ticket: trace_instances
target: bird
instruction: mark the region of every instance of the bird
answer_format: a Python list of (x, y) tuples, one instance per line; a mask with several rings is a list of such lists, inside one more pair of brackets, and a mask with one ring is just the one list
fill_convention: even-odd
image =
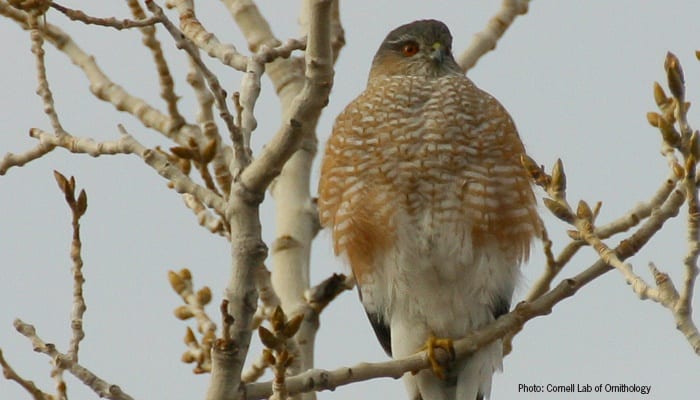
[[(452, 55), (452, 35), (444, 23), (436, 20), (418, 20), (393, 29), (382, 42), (372, 61), (366, 88), (337, 116), (322, 159), (317, 204), (321, 225), (331, 229), (334, 252), (348, 263), (357, 282), (359, 296), (379, 342), (388, 355), (395, 358), (407, 357), (437, 342), (436, 338), (455, 340), (494, 321), (509, 310), (522, 263), (526, 261), (535, 238), (541, 236), (541, 224), (530, 180), (520, 160), (525, 151), (511, 116), (495, 98), (478, 88), (462, 71)], [(502, 368), (502, 344), (496, 340), (465, 359), (452, 362), (443, 369), (438, 366), (402, 376), (410, 400), (470, 400), (490, 398), (492, 374)]]

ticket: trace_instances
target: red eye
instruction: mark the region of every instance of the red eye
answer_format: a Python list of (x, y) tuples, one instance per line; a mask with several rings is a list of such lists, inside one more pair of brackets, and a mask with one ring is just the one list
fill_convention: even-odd
[(411, 57), (418, 53), (419, 49), (419, 47), (417, 43), (413, 42), (409, 42), (402, 47), (402, 54), (407, 57)]

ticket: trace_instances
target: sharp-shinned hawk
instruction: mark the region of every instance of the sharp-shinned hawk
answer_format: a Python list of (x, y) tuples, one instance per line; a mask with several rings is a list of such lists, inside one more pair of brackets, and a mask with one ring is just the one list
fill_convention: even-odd
[[(447, 27), (440, 21), (423, 20), (400, 26), (388, 34), (374, 57), (366, 89), (338, 115), (323, 158), (318, 203), (322, 226), (331, 227), (335, 251), (348, 261), (356, 278), (361, 299), (380, 343), (388, 354), (398, 358), (418, 352), (430, 337), (457, 339), (508, 312), (521, 263), (528, 257), (532, 240), (540, 233), (540, 221), (530, 183), (519, 158), (525, 151), (511, 117), (497, 100), (477, 87), (462, 73), (451, 52), (452, 37)], [(451, 364), (442, 378), (428, 370), (404, 376), (411, 400), (472, 400), (490, 396), (492, 374), (502, 366), (501, 342), (494, 342), (466, 359)]]

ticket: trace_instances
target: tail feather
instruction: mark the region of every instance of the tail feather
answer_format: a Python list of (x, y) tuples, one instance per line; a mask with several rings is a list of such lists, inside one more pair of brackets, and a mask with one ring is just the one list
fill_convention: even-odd
[(502, 347), (501, 342), (497, 341), (483, 348), (465, 360), (458, 362), (451, 368), (453, 375), (445, 380), (438, 379), (431, 370), (424, 370), (414, 376), (408, 373), (403, 377), (411, 400), (481, 400), (490, 398), (492, 377), (493, 373), (502, 368)]
[(499, 340), (481, 349), (476, 353), (464, 361), (458, 377), (456, 395), (453, 400), (468, 400), (484, 398), (490, 398), (491, 392), (492, 377), (495, 371), (502, 369), (502, 345)]

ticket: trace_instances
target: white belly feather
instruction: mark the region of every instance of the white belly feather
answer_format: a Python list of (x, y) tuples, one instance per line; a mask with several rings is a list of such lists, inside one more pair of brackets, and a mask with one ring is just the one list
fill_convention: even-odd
[[(422, 220), (413, 225), (397, 223), (397, 244), (377, 258), (378, 267), (366, 278), (361, 287), (363, 303), (368, 311), (384, 316), (386, 322), (402, 319), (430, 327), (433, 333), (440, 336), (457, 338), (493, 320), (491, 305), (497, 296), (511, 297), (518, 274), (518, 266), (511, 258), (501, 256), (498, 245), (473, 247), (470, 233), (472, 227), (466, 223), (449, 223), (435, 226), (429, 213), (425, 213)], [(405, 349), (412, 353), (418, 349)]]
[[(510, 298), (519, 275), (518, 263), (511, 258), (503, 256), (496, 243), (481, 245), (476, 248), (472, 245), (471, 226), (460, 218), (453, 219), (460, 221), (435, 226), (430, 212), (425, 212), (421, 219), (411, 218), (412, 224), (397, 222), (397, 244), (377, 258), (378, 266), (365, 279), (360, 288), (363, 303), (368, 312), (380, 315), (390, 327), (392, 355), (395, 359), (420, 351), (430, 335), (456, 339), (494, 320), (492, 304), (499, 298)], [(426, 390), (458, 390), (469, 393), (465, 398), (475, 398), (477, 391), (489, 397), (492, 372), (501, 369), (501, 343), (497, 342), (484, 348), (463, 363), (462, 374), (467, 375), (466, 379), (459, 377), (460, 386), (447, 389), (443, 385), (425, 384), (438, 379), (429, 371), (423, 371), (415, 377), (405, 376), (409, 392), (417, 393), (419, 385), (424, 395)], [(435, 393), (435, 398), (455, 398), (441, 393)]]

